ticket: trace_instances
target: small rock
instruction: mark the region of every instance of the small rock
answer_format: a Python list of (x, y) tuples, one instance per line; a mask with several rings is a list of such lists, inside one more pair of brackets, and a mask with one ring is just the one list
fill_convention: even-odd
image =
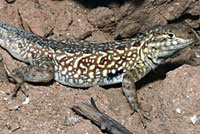
[(70, 116), (72, 117), (67, 117), (66, 121), (65, 119), (63, 125), (68, 126), (75, 125), (79, 119), (76, 117)]
[(178, 108), (177, 107), (176, 112), (180, 114), (181, 112), (180, 108)]
[(196, 114), (195, 116), (191, 117), (191, 120), (193, 124), (195, 124), (197, 120)]

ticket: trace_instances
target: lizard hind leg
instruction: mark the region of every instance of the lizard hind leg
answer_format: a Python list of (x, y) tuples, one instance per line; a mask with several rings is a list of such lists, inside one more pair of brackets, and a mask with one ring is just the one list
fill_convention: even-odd
[[(34, 83), (47, 83), (54, 79), (54, 65), (51, 60), (50, 58), (43, 56), (37, 58), (32, 61), (31, 65), (26, 66), (18, 69), (13, 72), (13, 76), (15, 76), (15, 78), (14, 78), (17, 83), (15, 88), (14, 90), (14, 94), (18, 94), (15, 92), (19, 91), (16, 89), (18, 88), (25, 82), (23, 81)], [(29, 93), (25, 93), (26, 96)], [(27, 91), (26, 89), (25, 91)]]
[(25, 83), (23, 75), (19, 72), (18, 73), (18, 69), (16, 69), (11, 72), (11, 76), (10, 76), (16, 83), (15, 87), (12, 92), (11, 95), (11, 97), (12, 99), (16, 97), (18, 92), (23, 85), (25, 90), (26, 91), (23, 91), (26, 97), (28, 97), (28, 87), (27, 89), (24, 85), (24, 81)]
[(149, 116), (142, 110), (138, 102), (137, 93), (136, 88), (134, 82), (134, 78), (135, 78), (132, 72), (128, 71), (129, 72), (126, 72), (123, 78), (122, 85), (122, 89), (125, 96), (130, 105), (132, 110), (133, 110), (134, 113), (135, 111), (139, 113), (140, 117), (144, 127), (146, 127), (146, 123), (145, 118), (149, 120), (151, 120)]
[(32, 61), (31, 65), (26, 66), (20, 69), (19, 70), (20, 73), (23, 74), (24, 78), (25, 81), (35, 83), (45, 83), (49, 82), (54, 79), (54, 74), (55, 68), (54, 70), (54, 65), (51, 59), (47, 57), (43, 56), (36, 58)]
[[(15, 87), (12, 92), (12, 98), (16, 97), (17, 94), (21, 87), (24, 83), (25, 82), (39, 83), (41, 82), (45, 83), (49, 82), (54, 79), (54, 65), (51, 60), (51, 59), (47, 57), (42, 56), (34, 59), (33, 60), (31, 64), (32, 65), (29, 65), (16, 69), (12, 71), (9, 70), (6, 64), (2, 58), (2, 60), (4, 67), (8, 76), (9, 77), (13, 79), (17, 84), (16, 83)], [(25, 94), (27, 98), (28, 96), (28, 90), (25, 86), (25, 91), (23, 91)]]
[[(5, 70), (6, 74), (8, 77), (13, 79), (16, 83), (15, 87), (12, 92), (12, 94), (11, 92), (12, 96), (11, 98), (14, 99), (12, 98), (16, 97), (17, 93), (20, 89), (21, 87), (24, 83), (24, 79), (22, 74), (17, 71), (19, 69), (16, 69), (12, 71), (9, 70), (1, 54), (0, 55), (0, 61), (2, 64)], [(26, 87), (24, 92), (27, 97), (28, 97), (28, 90)]]

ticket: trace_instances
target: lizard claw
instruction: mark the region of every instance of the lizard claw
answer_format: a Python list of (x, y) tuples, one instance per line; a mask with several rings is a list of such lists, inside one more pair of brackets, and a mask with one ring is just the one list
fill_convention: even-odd
[[(134, 110), (140, 115), (140, 117), (141, 121), (145, 129), (147, 125), (146, 124), (146, 120), (145, 119), (152, 121), (150, 120), (152, 120), (150, 116), (145, 112), (142, 110), (140, 110), (142, 109), (137, 106), (136, 105)], [(134, 114), (134, 111), (133, 112)]]

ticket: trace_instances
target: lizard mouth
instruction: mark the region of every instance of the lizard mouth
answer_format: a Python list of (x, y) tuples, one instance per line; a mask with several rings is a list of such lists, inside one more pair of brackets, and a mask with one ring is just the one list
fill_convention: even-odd
[(174, 46), (170, 48), (170, 47), (166, 49), (162, 50), (163, 51), (176, 51), (187, 47), (196, 42), (198, 40), (192, 39), (190, 39), (184, 43), (181, 43)]
[[(177, 45), (177, 48), (180, 49), (185, 48), (196, 42), (196, 40), (195, 39), (191, 39), (185, 43)], [(176, 50), (176, 49), (175, 48), (175, 50)]]

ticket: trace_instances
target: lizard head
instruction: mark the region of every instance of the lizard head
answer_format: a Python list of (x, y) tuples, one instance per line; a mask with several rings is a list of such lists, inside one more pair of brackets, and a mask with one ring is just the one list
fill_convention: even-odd
[(184, 23), (181, 23), (177, 24), (172, 24), (165, 26), (161, 26), (152, 30), (148, 31), (150, 32), (145, 34), (147, 35), (141, 40), (144, 48), (144, 53), (146, 53), (147, 57), (151, 59), (154, 63), (159, 64), (165, 59), (166, 59), (172, 55), (176, 52), (188, 46), (192, 43), (195, 42), (195, 35), (191, 28), (187, 25)]

